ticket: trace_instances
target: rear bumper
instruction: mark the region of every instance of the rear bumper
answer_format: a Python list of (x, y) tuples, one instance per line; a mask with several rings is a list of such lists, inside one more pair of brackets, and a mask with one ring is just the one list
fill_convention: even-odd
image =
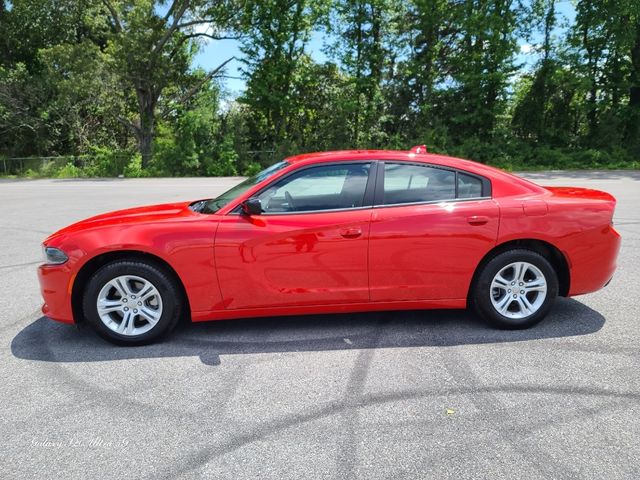
[(73, 324), (74, 322), (71, 299), (71, 290), (74, 276), (67, 265), (41, 265), (38, 269), (38, 276), (41, 292), (44, 302), (42, 309), (42, 313), (46, 316), (54, 320), (65, 323)]
[(577, 242), (573, 241), (573, 246), (566, 249), (570, 270), (570, 283), (569, 296), (579, 295), (594, 292), (604, 287), (610, 282), (617, 267), (617, 260), (621, 242), (621, 238), (618, 232), (611, 225), (606, 227), (583, 232)]

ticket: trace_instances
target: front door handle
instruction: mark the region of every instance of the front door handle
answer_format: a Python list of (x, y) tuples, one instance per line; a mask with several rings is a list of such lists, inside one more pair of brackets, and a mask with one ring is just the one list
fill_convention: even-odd
[(483, 225), (489, 222), (489, 218), (486, 216), (482, 216), (475, 215), (467, 217), (467, 221), (470, 225), (479, 226), (479, 225)]
[(356, 238), (362, 235), (362, 229), (359, 227), (350, 227), (352, 228), (347, 228), (340, 230), (340, 235), (345, 238)]

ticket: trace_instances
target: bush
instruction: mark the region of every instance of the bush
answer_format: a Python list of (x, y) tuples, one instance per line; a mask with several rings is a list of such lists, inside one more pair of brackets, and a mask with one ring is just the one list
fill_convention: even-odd
[(470, 159), (480, 162), (485, 163), (499, 164), (508, 163), (510, 159), (507, 154), (507, 150), (504, 145), (499, 145), (496, 143), (487, 143), (482, 141), (476, 137), (470, 137), (464, 141), (459, 145), (452, 147), (448, 150), (450, 154), (458, 157)]
[(234, 176), (238, 174), (237, 166), (239, 157), (235, 150), (233, 143), (233, 139), (229, 136), (224, 136), (214, 147), (211, 152), (203, 153), (200, 156), (202, 160), (202, 165), (204, 173), (209, 176)]
[(122, 173), (125, 167), (130, 161), (133, 155), (131, 152), (111, 149), (108, 147), (92, 146), (90, 149), (89, 159), (83, 168), (84, 175), (91, 177), (115, 177)]
[(145, 176), (145, 173), (142, 168), (142, 159), (140, 154), (135, 154), (131, 159), (129, 163), (124, 170), (124, 176), (126, 177), (137, 178)]
[(248, 177), (253, 176), (260, 172), (263, 168), (262, 167), (259, 163), (256, 162), (252, 162), (248, 164), (243, 172), (243, 175)]
[(206, 174), (209, 176), (233, 176), (237, 175), (236, 164), (237, 156), (234, 152), (229, 154), (224, 154), (216, 161), (209, 163), (206, 168)]
[(57, 178), (78, 178), (82, 176), (82, 170), (76, 166), (72, 162), (68, 162), (63, 168), (59, 170), (57, 174)]
[(51, 178), (56, 178), (61, 168), (60, 164), (54, 160), (50, 160), (43, 163), (40, 173), (41, 176)]

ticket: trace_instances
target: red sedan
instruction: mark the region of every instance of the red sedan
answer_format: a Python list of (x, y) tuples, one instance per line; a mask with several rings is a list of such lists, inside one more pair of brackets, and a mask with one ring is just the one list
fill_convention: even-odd
[(616, 200), (605, 192), (580, 188), (542, 187), (515, 176), (475, 162), (426, 153), (425, 147), (415, 147), (410, 151), (347, 151), (307, 154), (289, 158), (251, 177), (215, 199), (135, 208), (100, 215), (66, 227), (44, 240), (45, 263), (38, 269), (46, 316), (65, 323), (88, 322), (107, 340), (128, 345), (149, 343), (168, 333), (182, 317), (197, 321), (246, 317), (338, 312), (473, 307), (480, 316), (501, 328), (525, 328), (538, 322), (547, 314), (557, 296), (572, 296), (595, 291), (606, 285), (614, 273), (621, 238), (611, 224)]

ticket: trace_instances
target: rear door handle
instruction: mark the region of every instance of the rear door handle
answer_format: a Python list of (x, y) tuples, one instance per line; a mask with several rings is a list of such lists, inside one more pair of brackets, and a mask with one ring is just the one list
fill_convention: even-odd
[(352, 228), (347, 228), (340, 230), (340, 235), (345, 238), (356, 238), (362, 235), (362, 229), (359, 227), (350, 227)]
[(471, 225), (479, 226), (477, 225), (483, 225), (489, 222), (489, 218), (486, 216), (482, 216), (475, 215), (467, 217), (467, 222)]

